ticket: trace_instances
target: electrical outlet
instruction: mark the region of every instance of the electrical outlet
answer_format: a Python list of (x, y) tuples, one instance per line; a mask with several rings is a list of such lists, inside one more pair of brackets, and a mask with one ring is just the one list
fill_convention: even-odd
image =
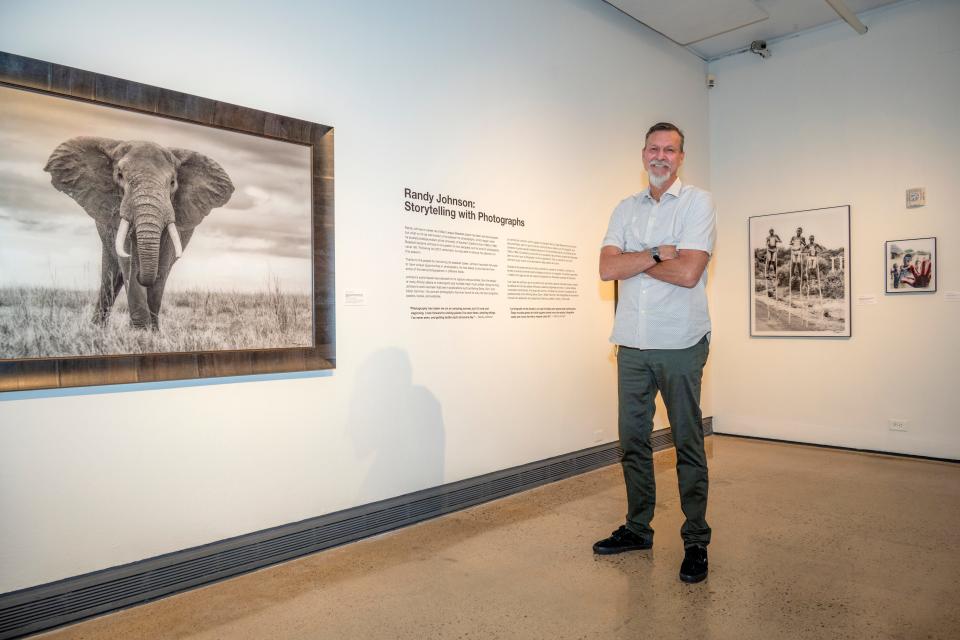
[(593, 434), (594, 438), (594, 443), (601, 443), (603, 439), (603, 434), (602, 430), (595, 430)]
[(909, 421), (900, 419), (889, 419), (889, 429), (892, 431), (906, 432), (908, 429)]

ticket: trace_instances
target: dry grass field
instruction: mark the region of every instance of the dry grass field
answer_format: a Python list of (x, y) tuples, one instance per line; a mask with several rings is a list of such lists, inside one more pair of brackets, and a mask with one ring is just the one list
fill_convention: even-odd
[(159, 333), (130, 327), (125, 294), (122, 289), (106, 326), (97, 326), (92, 321), (96, 291), (80, 291), (52, 288), (0, 288), (0, 359), (209, 351), (299, 347), (312, 346), (312, 306), (310, 296), (284, 293), (275, 284), (262, 293), (239, 293), (203, 291), (167, 292), (161, 309)]

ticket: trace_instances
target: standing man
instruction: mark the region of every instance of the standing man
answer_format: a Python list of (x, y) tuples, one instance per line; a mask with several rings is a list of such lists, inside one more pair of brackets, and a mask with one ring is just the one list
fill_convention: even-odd
[(684, 582), (700, 582), (708, 574), (707, 549), (712, 534), (706, 520), (708, 476), (699, 402), (703, 369), (708, 356), (710, 325), (705, 291), (706, 269), (716, 237), (716, 209), (709, 192), (681, 183), (677, 175), (684, 158), (684, 134), (672, 123), (657, 123), (647, 131), (642, 162), (649, 178), (649, 188), (622, 201), (614, 210), (600, 254), (600, 279), (620, 281), (619, 298), (611, 341), (618, 345), (619, 431), (628, 504), (625, 524), (592, 548), (597, 555), (652, 548), (654, 530), (650, 526), (656, 502), (653, 454), (650, 442), (657, 391), (663, 396), (676, 447), (677, 469), (682, 510), (686, 519), (680, 531), (686, 552), (678, 575)]
[(819, 263), (820, 255), (827, 249), (815, 241), (815, 236), (811, 234), (809, 237), (809, 241), (806, 247), (806, 263), (805, 267), (808, 284), (807, 292), (809, 296), (810, 282), (813, 275), (817, 280), (819, 294), (822, 299), (822, 285), (820, 275)]
[(798, 279), (800, 283), (799, 288), (802, 288), (803, 268), (803, 255), (806, 249), (806, 241), (803, 236), (803, 231), (802, 227), (798, 227), (795, 236), (791, 238), (790, 242), (791, 258), (791, 267), (789, 284), (792, 291), (792, 281), (794, 270), (796, 270)]
[[(778, 247), (782, 242), (781, 240), (772, 227), (766, 240), (766, 263), (767, 271), (769, 271), (776, 265), (777, 251)], [(776, 269), (773, 269), (775, 274)]]
[[(765, 270), (765, 279), (767, 282), (767, 293), (768, 297), (777, 298), (778, 280), (778, 248), (782, 241), (772, 227), (766, 240), (766, 254), (764, 272)], [(773, 290), (771, 293), (769, 285), (771, 279), (773, 282)]]

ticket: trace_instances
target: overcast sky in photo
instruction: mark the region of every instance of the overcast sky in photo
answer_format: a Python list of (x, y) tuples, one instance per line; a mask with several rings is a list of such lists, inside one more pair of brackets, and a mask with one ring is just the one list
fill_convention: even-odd
[(73, 199), (55, 189), (43, 169), (51, 153), (61, 143), (76, 136), (100, 136), (117, 140), (148, 140), (164, 146), (190, 149), (207, 155), (223, 167), (236, 189), (226, 206), (213, 210), (195, 231), (182, 259), (172, 268), (167, 290), (204, 289), (257, 292), (266, 290), (272, 279), (278, 279), (285, 293), (310, 293), (312, 284), (311, 250), (311, 171), (309, 147), (0, 86), (0, 286), (50, 286), (75, 289), (96, 289), (99, 285), (101, 243), (93, 220)]
[(804, 239), (809, 243), (810, 234), (815, 236), (815, 241), (826, 249), (833, 250), (844, 248), (849, 243), (848, 220), (848, 207), (843, 206), (809, 211), (754, 217), (750, 218), (750, 236), (753, 249), (766, 247), (765, 239), (772, 227), (782, 242), (781, 248), (789, 247), (790, 238), (794, 236), (798, 227), (802, 227)]
[(901, 254), (908, 252), (916, 254), (919, 253), (933, 255), (935, 247), (935, 242), (933, 238), (923, 238), (919, 239), (910, 239), (893, 241), (888, 243), (888, 250), (892, 253)]

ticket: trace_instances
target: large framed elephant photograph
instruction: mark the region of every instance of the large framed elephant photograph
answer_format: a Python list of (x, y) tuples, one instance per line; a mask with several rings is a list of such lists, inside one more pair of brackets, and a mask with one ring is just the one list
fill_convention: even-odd
[(0, 391), (326, 369), (335, 367), (333, 228), (333, 127), (0, 52)]

